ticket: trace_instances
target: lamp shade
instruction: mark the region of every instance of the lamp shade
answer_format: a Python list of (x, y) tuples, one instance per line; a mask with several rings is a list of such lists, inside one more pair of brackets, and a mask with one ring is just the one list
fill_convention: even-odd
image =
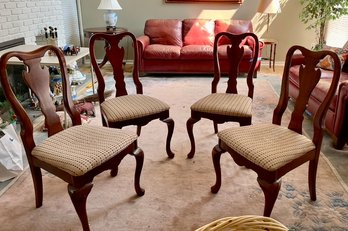
[(98, 9), (103, 10), (121, 10), (122, 8), (118, 2), (117, 0), (101, 0), (100, 5), (99, 3)]
[(281, 12), (281, 9), (279, 0), (260, 0), (260, 3), (257, 11), (260, 13), (271, 14), (276, 14)]

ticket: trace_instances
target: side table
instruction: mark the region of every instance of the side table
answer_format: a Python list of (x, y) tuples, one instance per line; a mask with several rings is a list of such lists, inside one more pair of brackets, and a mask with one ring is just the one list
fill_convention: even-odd
[[(96, 27), (92, 28), (88, 28), (84, 29), (84, 36), (89, 39), (93, 34), (100, 33), (112, 34), (116, 34), (129, 31), (126, 28), (122, 27), (111, 28), (101, 27)], [(105, 65), (105, 64), (108, 60), (106, 56), (107, 55), (105, 55), (102, 62), (98, 65), (101, 67)]]
[(276, 49), (278, 41), (275, 39), (268, 38), (259, 39), (265, 44), (266, 48), (268, 46), (270, 46), (270, 49), (268, 58), (262, 58), (265, 60), (269, 60), (269, 68), (273, 67), (273, 71), (275, 71), (275, 65)]

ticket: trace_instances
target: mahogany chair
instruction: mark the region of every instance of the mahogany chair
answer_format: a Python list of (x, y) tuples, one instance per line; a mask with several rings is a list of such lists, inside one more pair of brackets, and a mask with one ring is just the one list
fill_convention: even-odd
[[(195, 102), (191, 107), (191, 116), (187, 121), (186, 125), (191, 145), (191, 149), (187, 157), (189, 158), (193, 158), (195, 151), (195, 142), (193, 132), (193, 125), (202, 118), (204, 118), (212, 120), (214, 124), (214, 133), (218, 132), (218, 124), (228, 122), (238, 122), (241, 126), (250, 125), (252, 120), (252, 102), (254, 90), (253, 78), (256, 74), (256, 70), (255, 67), (257, 62), (259, 49), (259, 41), (257, 36), (253, 33), (234, 34), (227, 32), (220, 32), (215, 36), (213, 53), (214, 59), (214, 76), (211, 87), (211, 94)], [(220, 59), (224, 56), (230, 60), (230, 69), (228, 73), (228, 78), (226, 93), (217, 93), (217, 87), (221, 77), (220, 64)], [(239, 78), (239, 66), (245, 52), (250, 60), (250, 66), (246, 78)], [(247, 80), (246, 81), (248, 89), (247, 95), (243, 94), (238, 94), (237, 81), (237, 77), (239, 82)], [(254, 45), (252, 50), (247, 46), (243, 46), (246, 40), (251, 41)]]
[[(167, 124), (168, 130), (166, 145), (166, 151), (169, 158), (173, 158), (175, 154), (171, 151), (170, 144), (174, 129), (174, 121), (169, 115), (170, 106), (158, 99), (143, 94), (143, 86), (139, 79), (139, 71), (138, 50), (135, 36), (129, 32), (124, 32), (115, 34), (108, 34), (96, 33), (91, 36), (89, 44), (91, 62), (98, 81), (98, 87), (97, 89), (102, 117), (102, 122), (104, 126), (115, 128), (121, 128), (130, 125), (136, 125), (138, 137), (141, 132), (141, 127), (147, 124), (152, 120), (159, 119)], [(105, 80), (100, 67), (97, 62), (95, 51), (95, 44), (97, 40), (105, 40), (105, 55), (112, 66), (115, 83), (116, 92), (115, 97), (110, 98), (106, 98), (104, 94), (105, 90)], [(128, 94), (127, 87), (125, 80), (124, 60), (125, 56), (125, 48), (119, 45), (123, 39), (130, 41), (133, 48), (133, 60), (132, 79), (136, 90), (135, 94)]]
[[(266, 124), (258, 124), (247, 126), (230, 128), (219, 132), (218, 135), (219, 140), (217, 145), (213, 148), (212, 155), (216, 176), (216, 183), (211, 189), (212, 193), (217, 193), (221, 185), (221, 177), (220, 158), (223, 152), (228, 152), (237, 164), (248, 168), (256, 172), (258, 176), (257, 180), (265, 196), (264, 216), (270, 216), (281, 187), (281, 177), (292, 170), (309, 161), (308, 177), (310, 198), (314, 201), (316, 200), (316, 177), (319, 158), (323, 135), (323, 121), (338, 84), (341, 68), (340, 60), (334, 52), (328, 51), (312, 51), (300, 46), (293, 46), (287, 52), (281, 88), (280, 98), (278, 104), (274, 110), (272, 123)], [(326, 96), (313, 118), (313, 136), (309, 138), (302, 134), (302, 125), (308, 100), (314, 88), (319, 82), (321, 74), (321, 70), (316, 66), (320, 60), (327, 56), (331, 57), (335, 67), (332, 77), (332, 81), (330, 85)], [(293, 110), (287, 127), (281, 125), (283, 115), (288, 106), (289, 96), (289, 69), (291, 65), (291, 59), (293, 55), (297, 51), (301, 52), (305, 57), (305, 63), (300, 69), (299, 80), (299, 95), (293, 106)]]
[[(117, 129), (112, 129), (100, 126), (81, 125), (81, 117), (73, 105), (66, 65), (63, 53), (55, 46), (48, 45), (30, 52), (9, 52), (3, 55), (0, 60), (0, 80), (5, 95), (12, 107), (21, 125), (21, 137), (29, 164), (34, 185), (37, 208), (42, 206), (43, 198), (43, 186), (41, 169), (45, 170), (67, 182), (69, 195), (82, 224), (84, 230), (89, 230), (88, 219), (86, 209), (86, 200), (93, 186), (93, 177), (106, 170), (111, 170), (111, 176), (117, 176), (118, 166), (123, 158), (129, 154), (134, 156), (136, 160), (135, 180), (134, 184), (137, 195), (142, 196), (145, 192), (140, 186), (140, 178), (145, 153), (137, 146), (137, 134)], [(44, 116), (49, 138), (38, 144), (34, 140), (34, 129), (30, 116), (18, 100), (12, 90), (6, 70), (9, 60), (15, 57), (22, 61), (27, 71), (22, 72), (24, 81), (38, 99), (40, 108)], [(49, 51), (57, 56), (61, 73), (63, 89), (63, 100), (66, 111), (72, 121), (73, 126), (63, 130), (62, 123), (52, 99), (50, 95), (50, 75), (48, 67), (40, 65), (41, 58)]]

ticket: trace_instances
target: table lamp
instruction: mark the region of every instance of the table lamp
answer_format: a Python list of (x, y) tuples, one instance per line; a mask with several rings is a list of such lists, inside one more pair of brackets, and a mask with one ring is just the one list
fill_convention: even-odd
[(106, 12), (104, 14), (104, 18), (106, 25), (107, 30), (110, 29), (116, 29), (117, 17), (116, 11), (115, 13), (114, 10), (121, 10), (122, 8), (118, 2), (117, 0), (101, 0), (101, 1), (98, 7), (99, 10), (106, 10)]
[(260, 0), (259, 6), (257, 12), (265, 14), (267, 14), (267, 31), (268, 31), (270, 19), (270, 14), (276, 14), (281, 12), (281, 9), (279, 0)]

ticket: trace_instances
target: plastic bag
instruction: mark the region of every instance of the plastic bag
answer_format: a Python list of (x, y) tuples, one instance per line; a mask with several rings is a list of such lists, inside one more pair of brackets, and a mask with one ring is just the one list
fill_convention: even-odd
[(16, 133), (12, 124), (10, 124), (4, 128), (0, 129), (0, 162), (6, 169), (11, 170), (23, 170), (23, 150), (22, 145)]

